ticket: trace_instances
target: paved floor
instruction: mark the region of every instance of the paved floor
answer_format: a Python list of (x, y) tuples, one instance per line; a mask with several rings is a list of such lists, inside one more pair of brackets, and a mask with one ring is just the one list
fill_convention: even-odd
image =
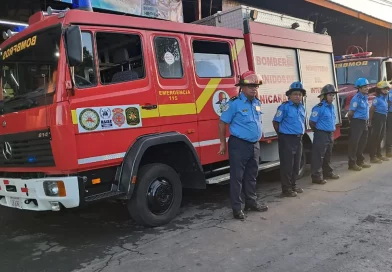
[(164, 227), (149, 229), (135, 226), (128, 216), (125, 207), (117, 203), (103, 203), (82, 210), (59, 213), (36, 213), (0, 208), (0, 246), (2, 250), (0, 255), (1, 271), (7, 272), (26, 271), (30, 272), (59, 271), (104, 271), (150, 271), (280, 271), (300, 272), (313, 271), (392, 271), (392, 181), (391, 177), (392, 161), (365, 170), (359, 173), (348, 172), (343, 152), (334, 156), (334, 166), (342, 178), (324, 185), (312, 185), (308, 177), (301, 179), (300, 184), (306, 191), (297, 198), (281, 199), (277, 173), (264, 174), (265, 180), (257, 185), (258, 195), (271, 207), (267, 213), (248, 213), (245, 222), (233, 220), (228, 200), (229, 186), (213, 186), (206, 191), (186, 192), (181, 213), (175, 221)]

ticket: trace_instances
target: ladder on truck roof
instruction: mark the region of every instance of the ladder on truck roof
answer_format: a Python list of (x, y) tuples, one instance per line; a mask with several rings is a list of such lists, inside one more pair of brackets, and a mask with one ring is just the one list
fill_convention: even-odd
[(225, 11), (220, 11), (215, 14), (193, 22), (191, 23), (195, 24), (229, 28), (240, 29), (244, 32), (243, 20), (251, 20), (255, 22), (277, 26), (287, 28), (294, 29), (302, 31), (314, 33), (314, 23), (311, 21), (301, 19), (282, 14), (255, 8), (243, 5), (238, 6), (233, 8)]

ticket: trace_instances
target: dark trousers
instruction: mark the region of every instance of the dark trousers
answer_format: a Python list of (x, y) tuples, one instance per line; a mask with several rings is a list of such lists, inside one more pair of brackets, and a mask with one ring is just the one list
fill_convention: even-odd
[(257, 205), (256, 198), (257, 200), (256, 191), (256, 179), (258, 174), (258, 170), (260, 150), (259, 142), (251, 143), (233, 136), (230, 136), (228, 144), (230, 167), (230, 191), (232, 207), (233, 211), (240, 211), (242, 202), (241, 193), (243, 190), (245, 197), (245, 203), (251, 205)]
[(282, 186), (282, 191), (293, 190), (296, 186), (296, 181), (299, 174), (300, 165), (302, 153), (303, 146), (302, 145), (302, 135), (291, 135), (279, 133), (278, 140), (279, 147), (280, 167), (281, 182)]
[(363, 154), (365, 148), (367, 143), (368, 133), (368, 124), (367, 120), (356, 119), (352, 119), (350, 123), (350, 135), (348, 145), (348, 163), (350, 167), (354, 166), (355, 164), (360, 165), (364, 163), (365, 158)]
[(389, 112), (387, 117), (386, 132), (386, 152), (388, 153), (392, 153), (392, 112)]
[(370, 158), (378, 157), (382, 157), (381, 150), (381, 142), (384, 136), (386, 125), (386, 117), (388, 116), (378, 113), (375, 112), (373, 116), (372, 123), (370, 138), (370, 150), (369, 152)]
[(315, 130), (312, 148), (311, 170), (311, 174), (312, 180), (317, 181), (323, 180), (323, 178), (329, 176), (333, 173), (333, 169), (330, 165), (331, 158), (334, 140), (333, 142), (333, 132), (328, 132), (319, 130)]

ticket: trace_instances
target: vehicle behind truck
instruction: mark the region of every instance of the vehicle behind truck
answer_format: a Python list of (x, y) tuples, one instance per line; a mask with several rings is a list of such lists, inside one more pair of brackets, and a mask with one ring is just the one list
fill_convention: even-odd
[[(384, 80), (388, 81), (392, 81), (392, 58), (388, 57), (376, 57), (372, 56), (372, 52), (365, 52), (361, 47), (354, 46), (347, 49), (346, 55), (340, 56), (335, 56), (335, 65), (339, 91), (339, 96), (341, 108), (341, 116), (342, 120), (341, 133), (341, 140), (347, 139), (349, 135), (349, 122), (347, 116), (349, 109), (351, 100), (357, 92), (354, 86), (356, 80), (361, 77), (365, 78), (370, 82), (368, 103), (371, 104), (373, 99), (376, 95), (375, 88), (377, 83)], [(385, 141), (383, 141), (382, 146), (383, 146)]]
[[(260, 99), (263, 104), (263, 137), (260, 142), (261, 150), (259, 170), (268, 170), (279, 167), (277, 136), (273, 131), (271, 123), (277, 107), (287, 99), (284, 95), (292, 81), (301, 80), (309, 93), (304, 102), (308, 112), (319, 101), (317, 97), (322, 87), (329, 83), (336, 84), (331, 40), (330, 36), (314, 33), (312, 29), (303, 30), (310, 22), (242, 6), (240, 16), (229, 21), (229, 15), (219, 14), (233, 26), (204, 26), (202, 21), (192, 24), (101, 13), (77, 9), (36, 13), (29, 19), (29, 27), (19, 33), (14, 33), (2, 44), (0, 61), (2, 93), (0, 127), (0, 206), (37, 211), (69, 209), (109, 199), (122, 200), (137, 223), (152, 227), (166, 224), (176, 217), (181, 204), (183, 188), (205, 189), (210, 184), (226, 183), (229, 179), (229, 157), (217, 155), (219, 149), (218, 122), (225, 104), (232, 97), (238, 95), (238, 90), (234, 85), (238, 82), (240, 74), (248, 70), (254, 70), (262, 75), (264, 82), (260, 91)], [(284, 25), (271, 25), (257, 19), (256, 14), (284, 18)], [(310, 151), (313, 134), (309, 129), (304, 137), (306, 151), (301, 164), (302, 174), (306, 161), (306, 154)], [(335, 137), (339, 136), (340, 119), (337, 117)], [(290, 29), (295, 22), (299, 23), (300, 30)], [(337, 98), (335, 107), (340, 110)]]

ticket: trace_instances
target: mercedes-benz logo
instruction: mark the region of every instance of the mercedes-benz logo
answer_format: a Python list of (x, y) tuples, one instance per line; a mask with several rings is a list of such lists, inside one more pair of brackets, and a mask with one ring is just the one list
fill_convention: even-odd
[(3, 145), (3, 155), (6, 160), (8, 160), (12, 159), (12, 148), (9, 142), (4, 142)]
[(2, 127), (6, 127), (7, 123), (8, 122), (4, 121), (2, 123)]

